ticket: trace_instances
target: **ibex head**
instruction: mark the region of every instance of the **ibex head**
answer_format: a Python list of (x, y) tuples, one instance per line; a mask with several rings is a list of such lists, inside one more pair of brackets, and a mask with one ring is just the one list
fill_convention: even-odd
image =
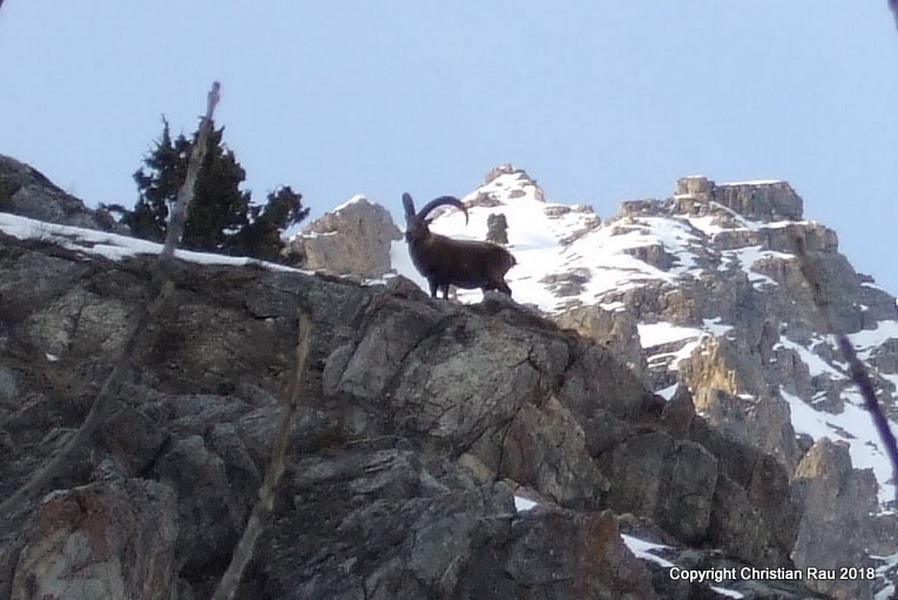
[(448, 205), (454, 206), (464, 212), (467, 225), (469, 217), (467, 209), (463, 203), (458, 199), (452, 196), (442, 196), (432, 200), (422, 207), (420, 211), (416, 213), (414, 203), (412, 197), (407, 193), (402, 194), (402, 200), (405, 212), (406, 224), (406, 230), (405, 237), (406, 241), (410, 243), (424, 241), (429, 234), (429, 226), (432, 220), (427, 218), (428, 214), (439, 206)]

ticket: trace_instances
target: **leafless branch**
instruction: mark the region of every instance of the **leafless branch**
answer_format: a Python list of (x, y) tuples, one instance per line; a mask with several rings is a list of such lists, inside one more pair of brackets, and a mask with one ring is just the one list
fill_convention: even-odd
[(293, 431), (304, 384), (309, 352), (312, 325), (309, 313), (301, 309), (299, 314), (298, 333), (295, 362), (293, 366), (287, 400), (275, 437), (267, 470), (258, 494), (258, 500), (252, 511), (243, 534), (234, 551), (231, 562), (219, 583), (211, 600), (230, 600), (234, 598), (243, 573), (253, 554), (255, 545), (264, 528), (265, 523), (273, 511), (276, 488), (285, 469), (285, 459), (290, 436)]
[[(828, 299), (824, 293), (819, 273), (808, 255), (804, 237), (796, 236), (795, 241), (796, 254), (802, 274), (810, 286), (814, 303), (821, 312), (829, 330), (833, 333), (843, 357), (849, 364), (851, 379), (858, 387), (865, 402), (865, 406), (871, 417), (891, 462), (893, 470), (893, 481), (898, 482), (898, 443), (893, 433), (877, 399), (874, 387), (866, 368), (858, 358), (853, 345), (845, 334), (835, 328), (832, 318)], [(898, 503), (898, 487), (896, 487), (896, 503)], [(898, 0), (892, 0), (891, 4), (895, 6)]]
[(220, 83), (215, 80), (207, 97), (207, 107), (206, 112), (202, 119), (197, 140), (193, 147), (189, 161), (185, 181), (179, 189), (176, 202), (168, 226), (163, 249), (160, 258), (163, 263), (172, 259), (182, 236), (187, 218), (189, 207), (194, 197), (196, 181), (208, 149), (209, 140), (214, 127), (213, 116), (215, 108), (220, 98)]

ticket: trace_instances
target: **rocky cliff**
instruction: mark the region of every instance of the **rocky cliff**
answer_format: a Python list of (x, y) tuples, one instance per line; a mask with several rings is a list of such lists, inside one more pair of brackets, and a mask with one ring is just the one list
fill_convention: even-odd
[[(855, 340), (883, 386), (890, 379), (888, 346), (862, 333), (887, 329), (889, 296), (848, 268), (826, 229), (800, 220), (801, 203), (785, 183), (726, 187), (690, 178), (672, 199), (625, 204), (624, 214), (603, 223), (588, 209), (549, 203), (527, 174), (506, 166), (473, 193), (471, 237), (492, 212), (506, 214), (510, 246), (522, 265), (511, 284), (522, 304), (492, 293), (470, 305), (431, 300), (403, 276), (375, 286), (226, 257), (182, 253), (175, 274), (174, 311), (157, 317), (140, 341), (110, 415), (92, 441), (42, 499), (0, 516), (0, 598), (206, 598), (223, 571), (249, 513), (270, 451), (294, 352), (298, 305), (311, 307), (314, 319), (310, 375), (273, 514), (238, 595), (242, 598), (754, 598), (869, 597), (887, 583), (883, 556), (895, 554), (895, 526), (881, 492), (888, 479), (855, 464), (876, 441), (853, 436), (863, 424), (839, 418), (860, 411), (827, 333), (806, 304), (776, 229), (800, 228), (827, 271), (847, 277), (835, 291), (840, 325), (858, 324)], [(0, 498), (7, 498), (73, 435), (96, 395), (148, 293), (154, 246), (118, 236), (0, 214)], [(865, 568), (850, 581), (792, 581), (781, 576), (808, 568)], [(671, 576), (684, 568), (716, 574), (710, 581), (690, 582)], [(450, 228), (457, 216), (446, 212), (434, 225)]]

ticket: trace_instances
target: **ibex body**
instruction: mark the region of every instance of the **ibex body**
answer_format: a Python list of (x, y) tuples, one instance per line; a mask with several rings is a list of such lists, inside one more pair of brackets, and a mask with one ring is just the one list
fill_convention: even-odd
[(431, 296), (435, 298), (439, 289), (443, 292), (443, 299), (447, 298), (450, 284), (467, 289), (481, 288), (484, 292), (495, 289), (510, 296), (511, 290), (503, 279), (507, 271), (517, 262), (505, 248), (489, 242), (466, 240), (457, 240), (430, 232), (428, 214), (439, 206), (450, 205), (464, 211), (467, 223), (468, 213), (463, 203), (455, 197), (443, 196), (430, 201), (417, 214), (411, 196), (405, 192), (402, 197), (406, 220), (406, 230), (405, 237), (413, 263), (419, 272), (428, 280)]

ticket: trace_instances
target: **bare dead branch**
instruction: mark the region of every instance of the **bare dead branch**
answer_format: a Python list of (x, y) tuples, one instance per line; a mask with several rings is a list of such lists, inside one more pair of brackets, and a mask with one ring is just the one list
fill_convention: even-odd
[[(796, 236), (795, 241), (796, 254), (802, 274), (810, 286), (814, 303), (821, 312), (828, 328), (833, 334), (844, 358), (849, 365), (851, 378), (858, 387), (865, 402), (865, 406), (869, 413), (892, 464), (893, 480), (898, 484), (898, 443), (893, 433), (877, 399), (874, 387), (866, 367), (858, 358), (853, 345), (844, 333), (836, 330), (831, 317), (829, 301), (824, 293), (819, 273), (808, 255), (804, 237)], [(898, 487), (896, 487), (896, 503), (898, 503)], [(898, 0), (893, 0), (892, 5), (895, 6)]]
[(290, 436), (294, 428), (300, 399), (303, 395), (305, 377), (309, 353), (312, 324), (310, 314), (305, 310), (300, 308), (295, 362), (293, 366), (287, 399), (275, 437), (267, 470), (258, 494), (258, 500), (253, 509), (243, 534), (234, 551), (231, 562), (221, 579), (211, 600), (230, 600), (234, 598), (243, 573), (253, 554), (255, 545), (264, 528), (266, 522), (273, 511), (276, 488), (285, 469), (285, 459)]
[[(85, 420), (74, 435), (69, 438), (64, 447), (13, 494), (0, 504), (0, 516), (9, 517), (26, 508), (29, 503), (46, 490), (50, 483), (67, 469), (77, 454), (88, 445), (92, 436), (100, 425), (106, 420), (111, 403), (130, 363), (137, 345), (149, 323), (159, 314), (165, 310), (173, 294), (174, 284), (167, 275), (166, 265), (172, 258), (180, 236), (173, 237), (170, 225), (165, 245), (156, 262), (156, 271), (150, 296), (152, 300), (141, 310), (136, 311), (136, 319), (110, 372), (97, 395)], [(189, 202), (193, 195), (193, 186), (202, 163), (203, 152), (196, 152), (196, 147), (189, 160), (187, 179), (179, 190), (175, 213), (182, 202)], [(206, 116), (201, 131), (201, 136), (204, 129), (211, 129), (212, 115), (219, 98), (220, 85), (214, 81), (208, 100)]]
[(202, 119), (197, 140), (192, 150), (184, 183), (180, 187), (167, 230), (166, 237), (160, 258), (163, 264), (173, 258), (175, 250), (179, 243), (183, 233), (188, 214), (189, 206), (194, 197), (196, 181), (208, 149), (208, 143), (214, 127), (213, 116), (215, 108), (220, 98), (220, 83), (215, 80), (207, 97), (207, 107), (206, 112)]

